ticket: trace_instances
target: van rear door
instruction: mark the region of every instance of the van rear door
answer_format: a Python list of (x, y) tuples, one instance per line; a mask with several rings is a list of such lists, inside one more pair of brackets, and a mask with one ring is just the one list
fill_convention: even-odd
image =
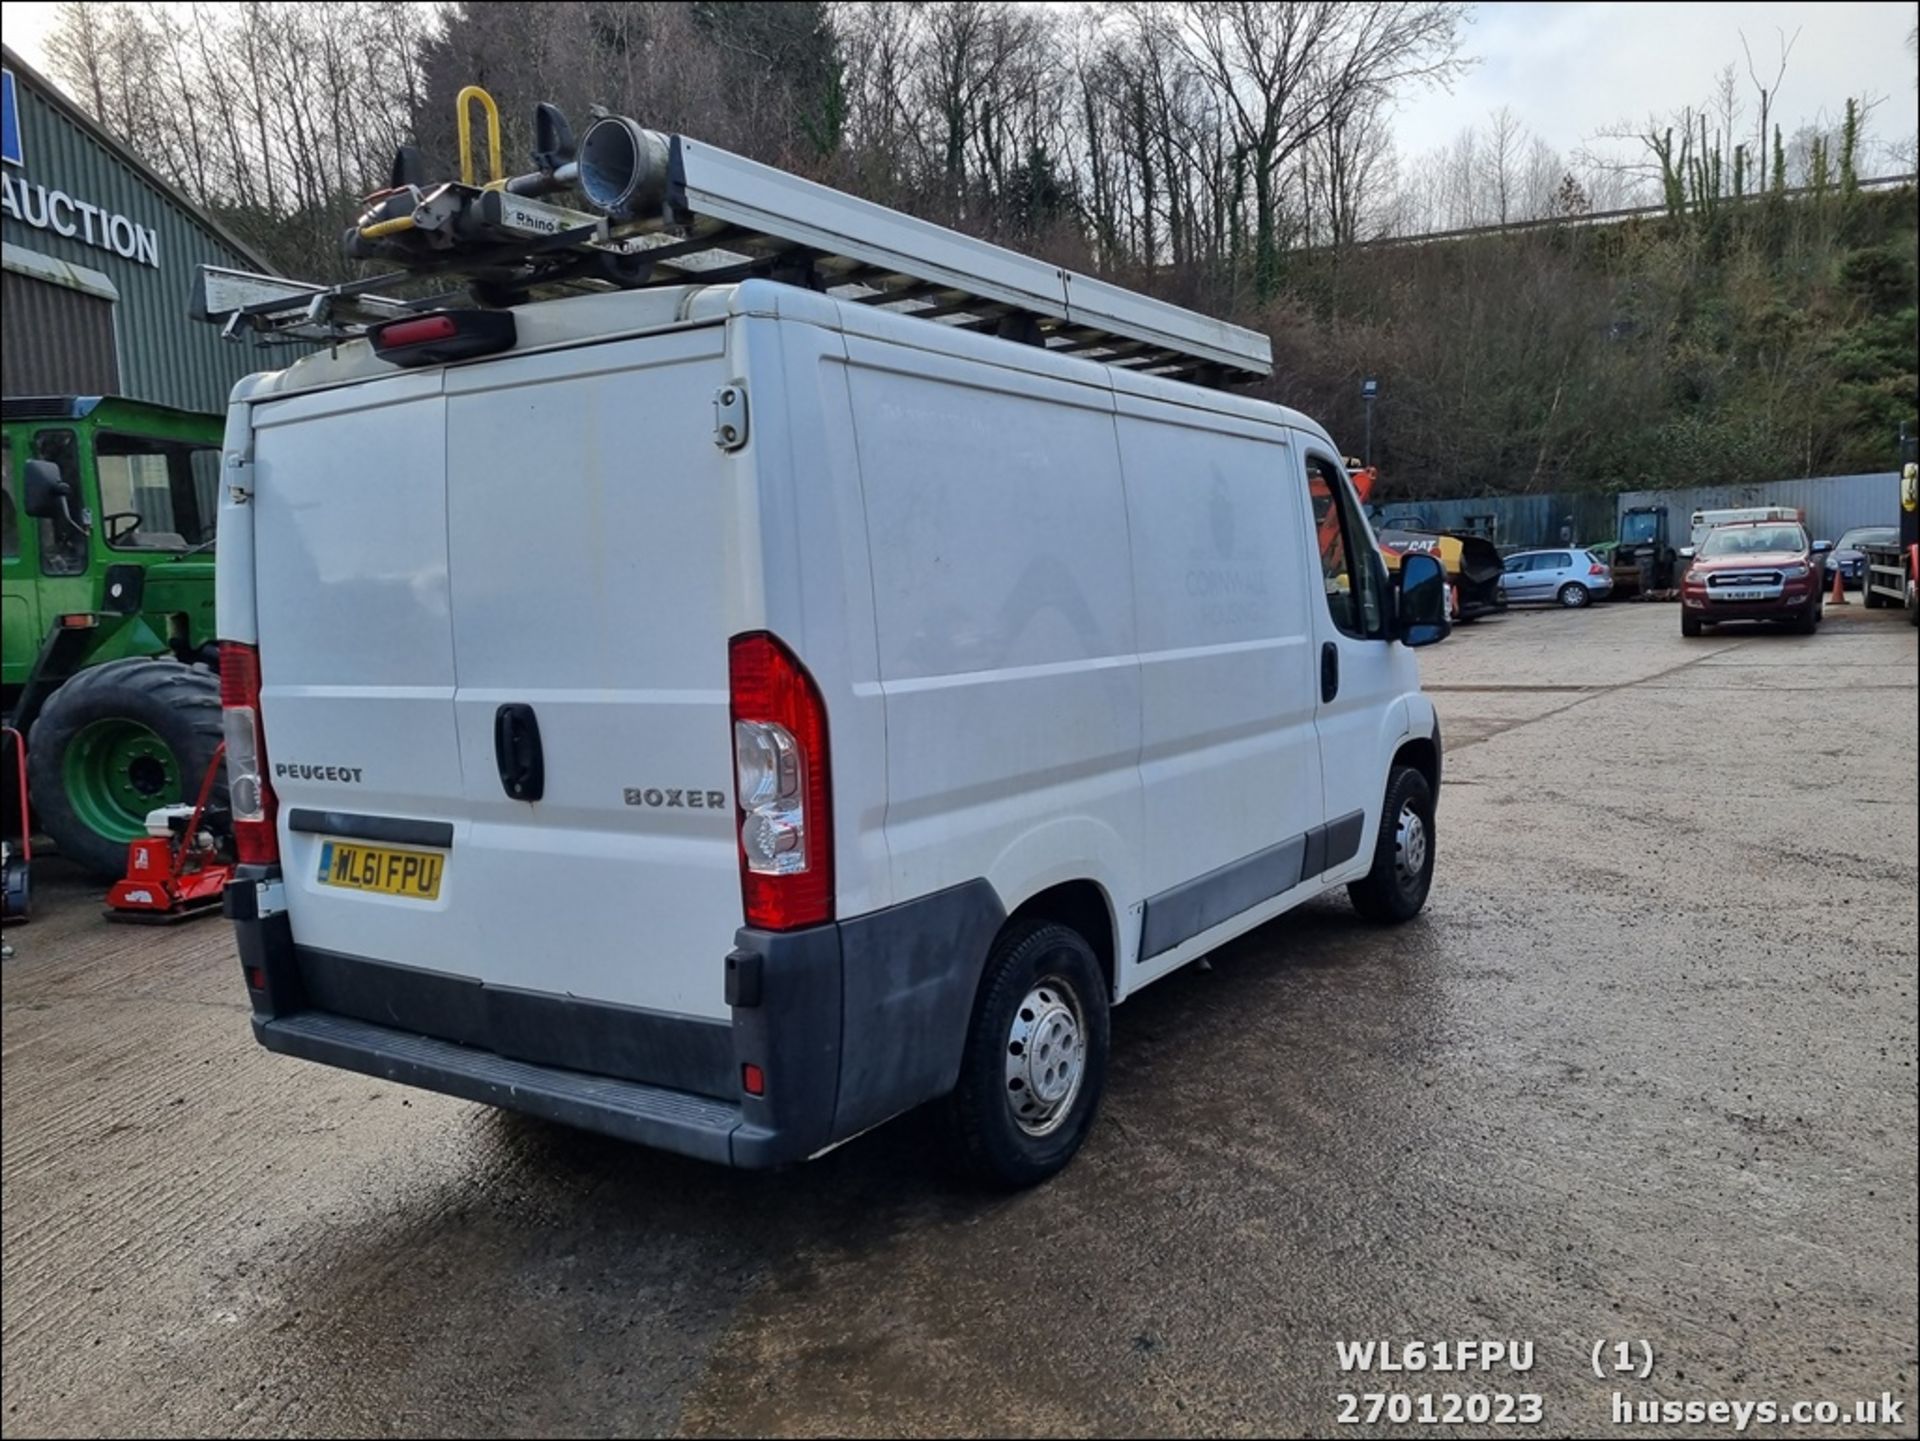
[(281, 812), (281, 850), (292, 917), (302, 945), (409, 964), (444, 953), (449, 889), (436, 900), (394, 898), (321, 884), (321, 860), (348, 862), (349, 852), (328, 853), (327, 841), (366, 826), (336, 817), (408, 818), (443, 825), (462, 821), (461, 765), (454, 721), (455, 675), (446, 530), (445, 405), (437, 372), (272, 401), (254, 406), (254, 564), (266, 753)]
[[(726, 1017), (723, 962), (742, 917), (733, 807), (727, 652), (740, 570), (734, 556), (732, 463), (713, 443), (714, 395), (727, 379), (720, 326), (452, 370), (446, 378), (454, 641), (460, 685), (455, 702), (469, 831), (457, 860), (462, 888), (461, 931), (494, 982), (697, 1016)], [(502, 776), (495, 726), (509, 705), (533, 716), (544, 766), (544, 796), (533, 803), (513, 799)]]
[[(733, 462), (712, 443), (713, 393), (728, 376), (719, 325), (404, 375), (256, 406), (257, 586), (266, 745), (281, 803), (282, 852), (294, 938), (301, 946), (524, 991), (715, 1020), (726, 1018), (723, 960), (742, 917), (733, 824), (726, 646), (743, 578), (735, 554)], [(399, 820), (444, 862), (437, 898), (352, 888), (318, 874), (327, 845), (345, 840), (332, 813)], [(518, 707), (523, 752), (536, 728), (545, 789), (537, 802), (511, 797), (495, 742), (501, 708)], [(312, 831), (291, 824), (296, 809), (320, 818)]]

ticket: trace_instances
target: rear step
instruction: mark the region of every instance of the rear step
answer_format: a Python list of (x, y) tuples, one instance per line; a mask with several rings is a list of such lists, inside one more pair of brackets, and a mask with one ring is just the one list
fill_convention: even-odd
[(269, 1050), (503, 1108), (723, 1164), (731, 1162), (731, 1139), (744, 1120), (739, 1107), (717, 1100), (653, 1086), (509, 1059), (496, 1054), (323, 1012), (305, 1011), (273, 1019), (254, 1017), (255, 1036)]

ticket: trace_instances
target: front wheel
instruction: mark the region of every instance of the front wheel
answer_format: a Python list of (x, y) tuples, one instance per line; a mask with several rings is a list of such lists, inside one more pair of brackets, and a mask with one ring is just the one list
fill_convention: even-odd
[(1398, 924), (1411, 919), (1422, 910), (1431, 888), (1435, 859), (1435, 811), (1433, 790), (1422, 773), (1412, 767), (1396, 766), (1390, 774), (1372, 866), (1366, 877), (1348, 886), (1351, 901), (1363, 919), (1379, 924)]
[(1819, 606), (1817, 602), (1808, 607), (1795, 621), (1794, 626), (1797, 633), (1803, 635), (1815, 635), (1821, 616)]
[(1703, 631), (1703, 624), (1700, 618), (1683, 610), (1681, 616), (1681, 632), (1684, 637), (1692, 638), (1699, 637)]
[(1069, 927), (1045, 921), (1016, 921), (1003, 931), (987, 961), (956, 1088), (947, 1101), (947, 1127), (963, 1166), (975, 1179), (997, 1188), (1016, 1189), (1037, 1185), (1066, 1167), (1094, 1124), (1104, 1087), (1109, 1040), (1106, 983), (1088, 941)]
[(1565, 608), (1574, 609), (1586, 607), (1590, 602), (1591, 596), (1586, 587), (1577, 583), (1568, 583), (1562, 587), (1558, 593), (1558, 603)]

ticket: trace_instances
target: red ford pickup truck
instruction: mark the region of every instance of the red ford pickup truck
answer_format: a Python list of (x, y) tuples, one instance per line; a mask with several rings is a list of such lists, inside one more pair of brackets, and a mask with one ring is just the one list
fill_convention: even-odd
[(1789, 621), (1803, 634), (1812, 634), (1823, 616), (1822, 557), (1831, 546), (1826, 542), (1811, 542), (1804, 527), (1796, 522), (1771, 520), (1730, 523), (1712, 528), (1689, 559), (1682, 585), (1681, 629), (1684, 636), (1700, 636), (1704, 627), (1731, 621)]

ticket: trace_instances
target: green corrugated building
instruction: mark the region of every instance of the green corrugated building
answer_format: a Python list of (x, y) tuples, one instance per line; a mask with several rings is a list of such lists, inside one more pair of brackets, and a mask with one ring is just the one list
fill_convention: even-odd
[(0, 391), (7, 395), (118, 394), (195, 411), (222, 411), (234, 381), (267, 363), (252, 347), (223, 340), (215, 327), (187, 318), (191, 281), (203, 262), (265, 272), (269, 267), (9, 49), (4, 51), (4, 150), (0, 165), (4, 273), (0, 297)]

